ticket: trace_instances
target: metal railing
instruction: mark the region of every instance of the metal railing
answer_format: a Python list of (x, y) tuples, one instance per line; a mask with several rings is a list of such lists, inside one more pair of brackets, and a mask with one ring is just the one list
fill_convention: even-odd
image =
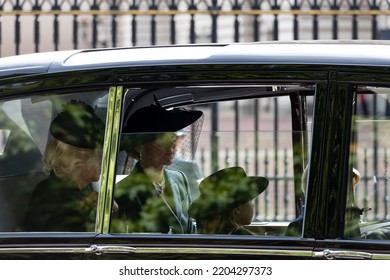
[(388, 37), (390, 6), (390, 0), (228, 0), (108, 0), (2, 0), (0, 4), (0, 36), (1, 56), (39, 51), (117, 46), (217, 42), (232, 42), (274, 40), (332, 39), (377, 39)]

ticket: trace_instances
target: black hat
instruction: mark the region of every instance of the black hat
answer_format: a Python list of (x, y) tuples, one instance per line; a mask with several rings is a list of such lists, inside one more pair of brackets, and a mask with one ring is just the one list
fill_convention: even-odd
[(210, 175), (201, 181), (199, 188), (201, 194), (199, 198), (191, 204), (189, 211), (190, 216), (196, 219), (205, 220), (209, 220), (219, 215), (229, 215), (230, 211), (241, 205), (245, 204), (253, 199), (263, 192), (267, 188), (269, 181), (263, 177), (251, 177), (247, 176), (243, 168), (239, 167), (230, 167), (218, 171)]
[(99, 117), (95, 113), (92, 107), (85, 102), (72, 100), (64, 106), (62, 111), (55, 117), (50, 126), (50, 131), (53, 137), (58, 140), (67, 144), (81, 148), (94, 149), (103, 146), (105, 125)]
[(139, 109), (129, 116), (125, 122), (122, 129), (122, 134), (134, 134), (132, 135), (126, 135), (122, 138), (121, 145), (121, 149), (129, 152), (136, 147), (155, 140), (160, 133), (170, 132), (174, 133), (194, 123), (203, 116), (203, 112), (195, 110), (188, 110), (177, 108), (170, 110), (166, 110), (158, 105), (151, 105)]
[(166, 110), (160, 106), (154, 105), (149, 105), (151, 106), (141, 108), (136, 111), (127, 119), (122, 129), (122, 133), (143, 133), (166, 132), (175, 132), (180, 130), (190, 125), (199, 119), (203, 115), (202, 111), (192, 110), (191, 111), (177, 108), (170, 110)]

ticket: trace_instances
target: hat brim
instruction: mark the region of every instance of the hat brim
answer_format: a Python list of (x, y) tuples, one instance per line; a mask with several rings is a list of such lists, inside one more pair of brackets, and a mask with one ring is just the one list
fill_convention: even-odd
[(180, 109), (166, 110), (160, 106), (153, 105), (141, 108), (136, 111), (125, 120), (122, 130), (120, 149), (134, 155), (138, 154), (134, 150), (135, 148), (152, 141), (159, 137), (163, 133), (175, 133), (193, 124), (202, 118), (203, 112), (195, 110), (188, 110)]
[(260, 177), (249, 176), (247, 179), (249, 185), (254, 185), (255, 192), (254, 193), (255, 195), (245, 202), (247, 202), (253, 199), (259, 195), (267, 189), (269, 182), (265, 177)]
[[(212, 178), (209, 182), (207, 177), (203, 183), (203, 186), (200, 197), (191, 204), (189, 210), (189, 215), (194, 218), (203, 220), (212, 219), (219, 215), (223, 215), (232, 210), (254, 199), (268, 188), (269, 181), (264, 177), (256, 176), (249, 176), (240, 180), (240, 186), (242, 189), (238, 192), (231, 191), (235, 194), (224, 198), (220, 202), (217, 191), (214, 195), (213, 192), (207, 189), (209, 184), (212, 184)], [(226, 192), (221, 192), (220, 196), (224, 196)], [(235, 185), (236, 184), (232, 182), (232, 186)]]
[(122, 129), (122, 133), (148, 133), (171, 132), (176, 132), (194, 123), (203, 116), (203, 112), (194, 110), (190, 111), (183, 110), (179, 109), (167, 110), (157, 106), (151, 106), (147, 107), (143, 107), (135, 112), (126, 120), (124, 125)]

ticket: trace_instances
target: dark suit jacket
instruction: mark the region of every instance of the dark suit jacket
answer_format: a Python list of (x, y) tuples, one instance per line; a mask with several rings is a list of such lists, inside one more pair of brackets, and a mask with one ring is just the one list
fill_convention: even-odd
[(189, 191), (187, 179), (183, 173), (179, 171), (169, 170), (164, 170), (165, 182), (165, 189), (163, 195), (158, 194), (149, 178), (145, 173), (139, 163), (137, 163), (130, 175), (115, 185), (115, 200), (119, 207), (119, 215), (111, 220), (111, 232), (146, 232), (169, 233), (190, 233), (192, 230), (192, 222), (188, 215), (189, 199)]

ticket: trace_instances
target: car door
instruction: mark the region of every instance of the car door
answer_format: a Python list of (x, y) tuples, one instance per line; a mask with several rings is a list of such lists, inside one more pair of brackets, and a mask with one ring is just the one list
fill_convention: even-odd
[[(263, 176), (269, 180), (269, 187), (254, 200), (255, 213), (250, 223), (242, 227), (254, 233), (250, 235), (237, 235), (224, 233), (204, 234), (199, 230), (183, 233), (148, 229), (152, 221), (160, 221), (165, 218), (161, 205), (157, 204), (142, 209), (141, 222), (123, 217), (121, 209), (122, 194), (134, 195), (137, 185), (130, 185), (121, 190), (118, 183), (131, 175), (140, 160), (123, 147), (125, 133), (112, 134), (111, 151), (118, 150), (116, 158), (112, 157), (108, 167), (105, 212), (101, 224), (101, 233), (92, 241), (98, 252), (85, 258), (108, 259), (234, 259), (243, 257), (249, 259), (311, 259), (313, 255), (317, 222), (318, 205), (309, 204), (305, 207), (308, 197), (315, 200), (318, 193), (317, 188), (310, 189), (302, 178), (309, 163), (317, 165), (321, 150), (313, 150), (322, 147), (323, 127), (320, 121), (314, 126), (314, 116), (325, 103), (316, 100), (324, 100), (327, 90), (326, 71), (321, 82), (321, 72), (315, 72), (313, 81), (308, 83), (307, 73), (283, 74), (277, 72), (279, 82), (275, 83), (273, 79), (253, 81), (253, 73), (242, 72), (233, 74), (228, 71), (224, 75), (208, 72), (209, 77), (215, 75), (223, 82), (189, 82), (176, 84), (167, 80), (178, 78), (176, 73), (160, 73), (166, 83), (146, 85), (144, 80), (138, 87), (133, 79), (121, 77), (121, 80), (131, 80), (133, 86), (122, 86), (118, 87), (113, 115), (114, 130), (122, 128), (129, 117), (140, 109), (150, 106), (159, 106), (165, 110), (177, 108), (202, 111), (204, 116), (203, 125), (183, 128), (185, 147), (177, 151), (178, 155), (186, 157), (185, 161), (195, 163), (200, 171), (200, 177), (191, 181), (192, 176), (187, 170), (172, 166), (185, 174), (188, 183), (196, 186), (216, 171), (233, 166), (240, 166), (251, 176)], [(202, 80), (205, 76), (189, 72), (181, 73), (181, 78), (185, 80), (184, 76)], [(295, 225), (289, 235), (285, 233), (293, 220)], [(317, 120), (324, 120), (320, 112)], [(311, 159), (313, 151), (316, 157)], [(108, 254), (103, 253), (109, 248)]]
[[(57, 189), (61, 195), (50, 188), (36, 196), (37, 203), (31, 209), (30, 205), (38, 187), (48, 181), (53, 174), (78, 173), (77, 169), (81, 168), (80, 160), (68, 158), (69, 150), (61, 156), (64, 162), (69, 162), (69, 170), (63, 170), (59, 168), (48, 170), (48, 166), (55, 166), (47, 161), (53, 162), (54, 158), (49, 159), (49, 145), (59, 138), (58, 133), (53, 136), (53, 119), (59, 119), (60, 112), (64, 112), (69, 104), (82, 104), (95, 112), (96, 121), (106, 124), (107, 102), (110, 91), (108, 87), (92, 89), (51, 90), (48, 92), (43, 90), (26, 94), (19, 94), (18, 90), (1, 99), (0, 123), (1, 146), (0, 171), (0, 258), (5, 259), (80, 259), (85, 254), (93, 253), (92, 240), (97, 235), (96, 216), (97, 207), (96, 200), (80, 200), (73, 204), (62, 204), (62, 196), (67, 196), (67, 192), (72, 193), (71, 197), (78, 198), (78, 188), (64, 190)], [(71, 126), (69, 136), (78, 134), (82, 137), (89, 127), (84, 124), (89, 120), (83, 118), (74, 117), (79, 121), (80, 129)], [(97, 194), (99, 190), (99, 182), (96, 177), (87, 187)], [(34, 211), (34, 221), (43, 221), (39, 227), (31, 226), (29, 211)], [(68, 114), (61, 120), (65, 125), (73, 121), (69, 118), (75, 115)], [(86, 217), (82, 213), (88, 213), (90, 220), (84, 223)], [(70, 179), (64, 177), (59, 181), (68, 182)], [(86, 149), (79, 149), (76, 153), (84, 153)], [(54, 211), (40, 211), (36, 209), (50, 209)], [(87, 212), (78, 210), (87, 208)], [(100, 158), (96, 163), (100, 166)], [(73, 184), (65, 184), (73, 187)], [(84, 158), (81, 161), (88, 160)]]
[(331, 84), (329, 94), (330, 113), (327, 119), (329, 132), (328, 147), (324, 159), (332, 168), (326, 168), (320, 172), (325, 188), (320, 196), (329, 198), (324, 210), (324, 214), (318, 228), (315, 252), (315, 257), (330, 259), (389, 259), (389, 245), (388, 210), (389, 206), (388, 193), (388, 148), (389, 98), (389, 86), (384, 69), (382, 74), (378, 69), (366, 67), (364, 73), (348, 72), (332, 73), (333, 80), (340, 80)]

